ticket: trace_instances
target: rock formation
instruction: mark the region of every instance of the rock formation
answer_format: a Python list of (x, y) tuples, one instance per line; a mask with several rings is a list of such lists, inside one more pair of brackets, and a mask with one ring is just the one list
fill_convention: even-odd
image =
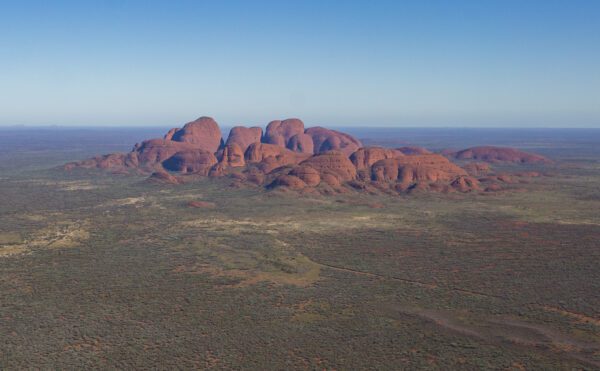
[(492, 163), (513, 163), (536, 164), (550, 163), (551, 161), (545, 157), (512, 148), (485, 146), (475, 147), (447, 154), (449, 157), (460, 160), (474, 160)]
[(388, 149), (380, 147), (364, 147), (357, 150), (351, 154), (350, 159), (354, 166), (359, 170), (370, 168), (374, 163), (380, 160), (389, 159), (399, 157), (404, 155), (401, 151), (392, 149)]
[(213, 153), (202, 149), (190, 149), (175, 153), (175, 154), (162, 162), (163, 167), (168, 170), (180, 172), (186, 174), (195, 173), (201, 175), (207, 175), (210, 170), (217, 162), (217, 160)]
[(148, 179), (148, 181), (152, 183), (169, 184), (179, 184), (183, 183), (182, 180), (166, 171), (162, 170), (158, 170), (158, 171), (152, 173)]
[(262, 134), (262, 128), (258, 127), (251, 127), (249, 128), (241, 126), (236, 126), (231, 129), (225, 145), (237, 144), (240, 148), (243, 154), (249, 146), (253, 143), (261, 142)]
[[(489, 175), (490, 170), (488, 162), (545, 163), (549, 160), (541, 156), (508, 148), (488, 147), (476, 147), (461, 151), (446, 151), (444, 155), (434, 154), (421, 147), (404, 147), (393, 149), (378, 147), (363, 147), (360, 141), (348, 134), (320, 127), (304, 128), (304, 123), (298, 119), (291, 119), (271, 121), (263, 134), (261, 127), (233, 127), (224, 143), (218, 124), (211, 118), (202, 117), (179, 128), (170, 129), (163, 138), (147, 140), (135, 145), (131, 152), (110, 154), (64, 165), (65, 170), (80, 168), (98, 168), (118, 172), (152, 173), (148, 181), (172, 184), (180, 184), (187, 174), (216, 177), (229, 177), (232, 187), (256, 186), (313, 193), (331, 194), (340, 192), (397, 193), (418, 191), (459, 192), (479, 192), (483, 188), (479, 182), (486, 183), (488, 192), (502, 189), (501, 184), (512, 183), (509, 174)], [(449, 159), (481, 161), (468, 163), (464, 169), (453, 163)]]
[(314, 153), (317, 154), (333, 150), (337, 150), (348, 156), (349, 156), (362, 146), (361, 142), (352, 136), (341, 132), (320, 127), (313, 127), (306, 130), (305, 133), (311, 137), (313, 142)]
[(304, 123), (300, 120), (295, 118), (282, 120), (276, 120), (272, 121), (267, 125), (263, 141), (265, 143), (276, 145), (282, 147), (287, 147), (289, 141), (293, 136), (304, 133)]
[(171, 140), (177, 142), (189, 143), (198, 148), (212, 152), (216, 152), (222, 143), (222, 135), (219, 127), (215, 120), (209, 117), (201, 117), (196, 120), (185, 124), (183, 128), (173, 132), (171, 136)]

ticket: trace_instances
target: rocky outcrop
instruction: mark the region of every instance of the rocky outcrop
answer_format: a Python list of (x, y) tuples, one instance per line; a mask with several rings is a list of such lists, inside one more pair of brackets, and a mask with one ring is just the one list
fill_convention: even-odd
[(479, 191), (481, 188), (479, 182), (476, 178), (468, 176), (460, 176), (450, 183), (450, 186), (454, 189), (460, 192), (466, 193), (467, 192)]
[[(544, 163), (548, 161), (544, 157), (508, 148), (490, 147), (476, 147), (462, 151), (446, 151), (445, 156), (431, 153), (422, 147), (404, 147), (393, 149), (378, 147), (361, 147), (360, 141), (350, 135), (321, 127), (304, 128), (304, 124), (298, 119), (279, 120), (270, 122), (264, 134), (259, 127), (234, 127), (224, 144), (218, 126), (212, 118), (202, 117), (179, 128), (170, 129), (162, 139), (150, 139), (135, 145), (131, 152), (110, 154), (64, 165), (68, 171), (77, 168), (105, 168), (115, 173), (152, 173), (148, 181), (172, 184), (179, 184), (187, 174), (228, 177), (231, 187), (260, 186), (298, 191), (304, 194), (333, 194), (342, 192), (383, 193), (389, 194), (420, 191), (453, 192), (479, 192), (483, 187), (486, 191), (497, 190), (516, 182), (525, 183), (529, 176), (513, 174), (517, 179), (508, 174), (490, 174), (489, 162)], [(461, 168), (448, 159), (474, 160)], [(179, 178), (170, 172), (182, 174)]]
[(182, 180), (175, 176), (163, 170), (158, 170), (160, 171), (153, 172), (148, 179), (148, 182), (152, 183), (167, 184), (179, 184), (183, 183)]
[(304, 161), (300, 164), (302, 165), (313, 168), (321, 174), (330, 174), (336, 177), (341, 182), (352, 180), (356, 178), (357, 172), (355, 167), (346, 155), (339, 151), (329, 151), (321, 154), (315, 155)]
[(221, 152), (219, 162), (221, 164), (225, 167), (240, 167), (245, 166), (244, 150), (236, 143), (231, 143), (226, 145)]
[(229, 145), (234, 144), (238, 145), (243, 154), (250, 145), (250, 144), (260, 142), (262, 137), (262, 128), (258, 127), (251, 127), (249, 128), (241, 126), (236, 126), (231, 129), (226, 142), (225, 145)]
[(310, 154), (314, 154), (314, 144), (311, 136), (305, 133), (301, 133), (295, 135), (291, 137), (287, 143), (287, 148), (293, 151), (303, 153)]
[(459, 176), (467, 175), (465, 170), (452, 163), (447, 159), (439, 155), (431, 154), (429, 155), (421, 155), (405, 156), (397, 158), (377, 161), (372, 167), (372, 180), (382, 182), (397, 181), (398, 179), (402, 183), (407, 184), (419, 182), (427, 182), (450, 181)]
[(68, 163), (64, 165), (64, 170), (71, 170), (77, 168), (84, 168), (88, 169), (95, 168), (104, 169), (121, 170), (127, 168), (136, 168), (139, 164), (138, 156), (134, 151), (129, 153), (117, 153), (99, 156), (89, 159), (77, 162)]
[(260, 169), (265, 173), (269, 173), (275, 169), (283, 166), (296, 164), (311, 155), (298, 153), (274, 144), (260, 143), (255, 143), (250, 145), (245, 154), (245, 162), (257, 164)]
[(271, 188), (281, 187), (288, 188), (294, 190), (298, 190), (306, 188), (307, 184), (302, 180), (296, 176), (290, 175), (281, 175), (274, 180), (269, 186)]
[(314, 187), (319, 185), (321, 181), (321, 175), (318, 170), (308, 165), (302, 165), (295, 167), (291, 170), (289, 174), (296, 177), (300, 179), (308, 186)]
[(180, 172), (184, 174), (188, 174), (193, 173), (201, 175), (208, 175), (209, 170), (217, 163), (217, 159), (211, 152), (201, 149), (192, 149), (179, 152), (169, 158), (162, 163), (163, 167), (168, 170)]
[(193, 144), (182, 142), (175, 142), (170, 140), (160, 139), (152, 139), (143, 142), (140, 144), (136, 144), (132, 152), (137, 156), (139, 165), (145, 168), (151, 168), (155, 167), (179, 152), (197, 149)]
[(291, 119), (271, 121), (267, 126), (263, 140), (264, 143), (276, 145), (282, 147), (288, 147), (288, 143), (293, 136), (304, 133), (304, 123), (300, 119), (292, 118)]
[(404, 156), (404, 154), (398, 150), (382, 148), (383, 147), (363, 147), (351, 154), (350, 159), (353, 164), (357, 170), (361, 170), (370, 168), (374, 163), (380, 160), (389, 159)]
[(314, 145), (314, 153), (318, 154), (333, 150), (341, 151), (344, 155), (349, 156), (358, 149), (363, 146), (360, 141), (352, 136), (341, 132), (320, 127), (313, 127), (306, 130), (305, 133), (311, 137)]
[(551, 160), (545, 157), (535, 154), (511, 148), (487, 146), (482, 146), (480, 147), (474, 147), (448, 154), (452, 158), (460, 160), (474, 160), (492, 163), (511, 163), (538, 164), (551, 163)]
[[(215, 120), (209, 117), (201, 117), (196, 120), (185, 124), (183, 128), (175, 131), (171, 134), (171, 141), (178, 142), (188, 143), (192, 145), (196, 148), (215, 153), (222, 144), (222, 135), (219, 127)], [(167, 139), (170, 134), (167, 134)]]

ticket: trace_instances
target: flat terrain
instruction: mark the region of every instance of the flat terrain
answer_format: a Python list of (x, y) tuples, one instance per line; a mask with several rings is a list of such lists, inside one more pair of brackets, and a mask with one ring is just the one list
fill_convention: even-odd
[[(543, 132), (513, 135), (519, 142), (504, 141), (560, 160), (544, 167), (505, 167), (505, 171), (535, 170), (546, 174), (518, 185), (518, 190), (485, 195), (419, 193), (403, 196), (338, 195), (302, 197), (265, 191), (261, 188), (233, 189), (225, 179), (206, 179), (175, 186), (149, 184), (143, 176), (115, 175), (96, 170), (65, 172), (55, 166), (97, 154), (129, 149), (131, 142), (148, 136), (148, 132), (107, 130), (99, 141), (97, 131), (55, 130), (27, 137), (28, 129), (0, 129), (0, 368), (134, 368), (361, 369), (600, 369), (600, 134)], [(437, 147), (482, 144), (480, 133), (445, 132), (441, 140), (428, 131), (403, 133), (410, 144)], [(189, 208), (189, 201), (204, 201), (207, 207)], [(370, 143), (385, 142), (388, 132)]]

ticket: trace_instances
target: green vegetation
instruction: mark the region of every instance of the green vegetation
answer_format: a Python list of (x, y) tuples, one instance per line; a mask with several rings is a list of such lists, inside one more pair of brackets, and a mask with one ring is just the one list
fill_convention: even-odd
[[(0, 368), (194, 368), (314, 369), (483, 368), (506, 369), (592, 369), (600, 367), (600, 171), (596, 161), (586, 161), (577, 166), (536, 169), (555, 173), (518, 186), (527, 191), (480, 195), (413, 194), (399, 197), (355, 195), (301, 197), (255, 189), (231, 189), (226, 179), (206, 179), (178, 186), (160, 186), (144, 183), (144, 177), (116, 175), (94, 171), (64, 172), (58, 169), (15, 171), (0, 182)], [(193, 200), (213, 201), (215, 208), (191, 208), (186, 205)]]

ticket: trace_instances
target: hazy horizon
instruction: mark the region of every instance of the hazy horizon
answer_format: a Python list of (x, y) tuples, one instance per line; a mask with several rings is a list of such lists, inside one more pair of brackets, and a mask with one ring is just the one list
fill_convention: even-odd
[(119, 2), (34, 1), (4, 2), (0, 6), (0, 126), (179, 126), (202, 115), (212, 116), (222, 125), (264, 125), (275, 118), (300, 117), (308, 126), (351, 127), (563, 127), (600, 128), (600, 3), (591, 0), (534, 2), (506, 1), (405, 2), (385, 1), (318, 2), (237, 1)]

